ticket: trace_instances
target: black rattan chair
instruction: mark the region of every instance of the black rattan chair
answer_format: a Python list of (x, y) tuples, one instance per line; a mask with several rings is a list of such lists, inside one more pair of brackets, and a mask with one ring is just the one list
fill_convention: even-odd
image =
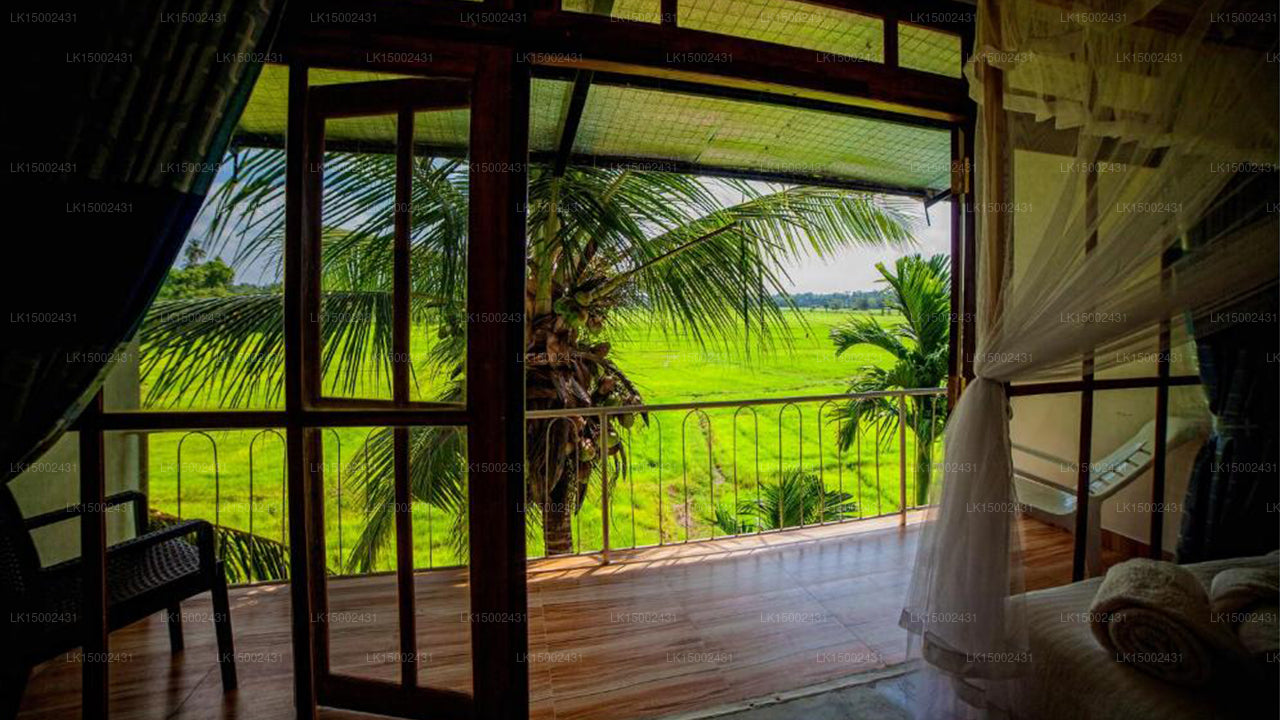
[[(108, 630), (117, 630), (157, 612), (164, 612), (173, 653), (183, 649), (180, 602), (204, 591), (211, 591), (223, 691), (235, 689), (237, 680), (225, 574), (222, 562), (215, 557), (213, 527), (205, 521), (184, 521), (170, 527), (148, 532), (147, 500), (143, 494), (129, 490), (106, 498), (109, 507), (133, 503), (136, 536), (107, 548)], [(30, 531), (77, 517), (84, 511), (76, 506), (24, 519), (8, 486), (0, 486), (0, 608), (6, 641), (0, 662), (0, 717), (15, 716), (31, 669), (36, 665), (82, 645), (80, 620), (82, 599), (80, 558), (42, 568)]]

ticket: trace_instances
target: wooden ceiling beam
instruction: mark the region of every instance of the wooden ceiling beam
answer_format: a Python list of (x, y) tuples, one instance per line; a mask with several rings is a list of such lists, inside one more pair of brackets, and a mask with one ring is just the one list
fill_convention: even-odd
[(470, 102), (470, 84), (462, 81), (403, 79), (373, 81), (314, 86), (308, 93), (320, 116), (328, 118), (353, 117), (387, 113), (389, 108), (398, 107), (421, 111), (467, 109)]
[(563, 176), (569, 161), (580, 123), (592, 80), (592, 71), (580, 70), (576, 74), (572, 91), (561, 127), (560, 142), (553, 165), (553, 176), (558, 177)]
[[(710, 166), (692, 162), (640, 157), (574, 154), (570, 158), (569, 165), (577, 167), (598, 167), (622, 169), (644, 169), (708, 177), (718, 177), (796, 185), (823, 187), (917, 198), (923, 201), (937, 190), (864, 181), (849, 178), (758, 169), (745, 169)], [(531, 162), (537, 163), (546, 159), (539, 153), (531, 153)]]
[(314, 0), (290, 4), (278, 49), (286, 60), (358, 70), (397, 68), (401, 72), (428, 75), (444, 73), (440, 60), (457, 63), (443, 52), (472, 44), (514, 47), (523, 63), (621, 72), (671, 80), (697, 81), (745, 90), (764, 91), (841, 103), (904, 115), (956, 123), (967, 119), (969, 111), (966, 83), (961, 79), (863, 61), (835, 62), (813, 50), (664, 25), (619, 21), (606, 17), (553, 10), (493, 11), (487, 5), (441, 0)]
[[(923, 201), (936, 196), (939, 190), (926, 188), (865, 181), (845, 177), (753, 169), (717, 167), (688, 162), (648, 157), (570, 153), (565, 167), (590, 167), (620, 169), (644, 169), (711, 177), (722, 177), (757, 181), (832, 188), (916, 198)], [(326, 139), (325, 146), (326, 152), (343, 152), (381, 154), (393, 154), (396, 150), (394, 140), (373, 141), (361, 140)], [(463, 160), (467, 158), (467, 148), (415, 143), (413, 155)], [(232, 142), (237, 147), (262, 148), (283, 148), (283, 143), (279, 137), (239, 133)], [(530, 152), (530, 164), (553, 166), (559, 155), (558, 151)]]

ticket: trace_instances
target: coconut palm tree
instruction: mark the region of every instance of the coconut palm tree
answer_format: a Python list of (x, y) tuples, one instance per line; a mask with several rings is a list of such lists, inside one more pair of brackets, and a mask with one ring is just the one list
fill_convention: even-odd
[[(935, 387), (944, 384), (948, 373), (950, 292), (949, 258), (942, 254), (926, 258), (914, 255), (899, 258), (891, 271), (882, 262), (876, 266), (889, 290), (886, 307), (904, 316), (902, 324), (887, 324), (869, 315), (857, 315), (830, 331), (837, 356), (853, 348), (864, 345), (882, 348), (895, 358), (894, 364), (887, 368), (870, 365), (860, 368), (848, 387), (851, 393)], [(932, 473), (933, 444), (942, 432), (946, 419), (946, 398), (929, 395), (908, 397), (905, 402), (904, 421), (915, 436), (916, 505), (926, 504)], [(898, 401), (885, 398), (850, 400), (832, 418), (839, 428), (841, 448), (846, 450), (857, 441), (858, 430), (865, 419), (878, 426), (877, 435), (893, 438), (899, 421)]]
[[(641, 392), (612, 358), (610, 341), (627, 315), (643, 313), (667, 333), (688, 335), (702, 344), (736, 348), (746, 315), (761, 347), (788, 341), (781, 333), (790, 304), (785, 266), (805, 254), (824, 256), (849, 245), (885, 246), (910, 242), (914, 216), (907, 206), (883, 197), (836, 189), (773, 186), (626, 169), (570, 168), (562, 174), (535, 165), (529, 173), (527, 279), (525, 314), (527, 407), (576, 408), (642, 403)], [(391, 269), (394, 158), (387, 155), (331, 153), (325, 157), (325, 205), (322, 238), (322, 361), (326, 392), (352, 394), (386, 383), (391, 374)], [(282, 303), (279, 295), (240, 296), (157, 303), (142, 330), (142, 373), (150, 385), (149, 405), (212, 401), (224, 406), (278, 400), (283, 370)], [(421, 157), (414, 161), (411, 203), (411, 302), (414, 327), (430, 330), (430, 360), (414, 370), (414, 383), (430, 376), (435, 399), (461, 398), (466, 340), (465, 289), (468, 175), (463, 161)], [(636, 417), (620, 417), (605, 428), (584, 419), (527, 423), (528, 507), (542, 531), (548, 555), (572, 551), (571, 519), (585, 500), (588, 478), (602, 461), (622, 464), (617, 425), (631, 426)], [(251, 149), (236, 157), (236, 174), (214, 194), (208, 235), (214, 243), (239, 240), (233, 265), (279, 264), (283, 233), (283, 156), (277, 151)], [(465, 509), (465, 447), (457, 430), (422, 427), (411, 432), (411, 493), (461, 517)], [(352, 491), (364, 493), (369, 522), (352, 555), (351, 570), (370, 569), (393, 531), (391, 433), (375, 433), (348, 469)]]

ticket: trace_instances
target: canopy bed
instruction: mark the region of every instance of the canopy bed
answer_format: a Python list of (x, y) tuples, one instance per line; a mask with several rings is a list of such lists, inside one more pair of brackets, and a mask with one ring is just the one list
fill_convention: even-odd
[[(1092, 717), (1086, 675), (1061, 675), (1069, 666), (1116, 674), (1120, 686), (1141, 694), (1116, 661), (1100, 668), (1084, 651), (1109, 654), (1096, 643), (1057, 642), (1051, 635), (1072, 632), (1051, 617), (1067, 608), (1087, 610), (1101, 580), (1024, 595), (1010, 424), (1019, 422), (1009, 398), (1046, 390), (1078, 392), (1082, 417), (1077, 500), (1088, 510), (1092, 397), (1146, 355), (1158, 357), (1156, 458), (1168, 450), (1168, 355), (1172, 350), (1207, 343), (1211, 330), (1264, 338), (1250, 347), (1251, 356), (1275, 346), (1275, 317), (1240, 310), (1275, 296), (1277, 269), (1276, 179), (1277, 129), (1274, 19), (1233, 3), (979, 2), (977, 44), (965, 72), (978, 110), (977, 195), (977, 341), (972, 373), (947, 425), (944, 471), (923, 534), (902, 621), (924, 666), (921, 717)], [(1240, 457), (1274, 457), (1274, 400), (1223, 426), (1219, 410), (1207, 453), (1220, 452), (1240, 424), (1252, 428)], [(1270, 472), (1228, 478), (1235, 486), (1190, 490), (1207, 508), (1259, 508), (1275, 489), (1274, 463)], [(1275, 520), (1254, 512), (1243, 534), (1256, 539), (1231, 546), (1231, 555), (1260, 555), (1276, 546)], [(1075, 512), (1077, 581), (1083, 578), (1083, 536), (1089, 532), (1089, 512)], [(1257, 363), (1271, 381), (1251, 383), (1256, 392), (1275, 394), (1274, 370)], [(1070, 685), (1046, 698), (1040, 677)], [(1160, 463), (1153, 501), (1163, 500), (1163, 467)], [(1201, 549), (1194, 559), (1225, 556), (1226, 552)], [(1153, 551), (1160, 556), (1158, 524), (1153, 521)], [(1202, 582), (1222, 566), (1198, 568)], [(1176, 688), (1164, 683), (1172, 707)]]

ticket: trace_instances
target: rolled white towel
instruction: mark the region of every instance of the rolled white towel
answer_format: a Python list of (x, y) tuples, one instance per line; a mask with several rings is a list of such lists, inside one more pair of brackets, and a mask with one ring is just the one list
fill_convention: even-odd
[(1280, 565), (1266, 568), (1252, 567), (1229, 568), (1215, 575), (1211, 583), (1210, 593), (1213, 612), (1217, 614), (1228, 614), (1237, 612), (1258, 603), (1275, 604), (1280, 597)]
[(1205, 588), (1191, 572), (1172, 563), (1143, 559), (1133, 559), (1112, 567), (1102, 582), (1091, 606), (1093, 634), (1102, 646), (1113, 652), (1116, 661), (1128, 664), (1159, 679), (1175, 684), (1197, 686), (1209, 682), (1213, 675), (1215, 657), (1224, 652), (1239, 652), (1238, 643), (1226, 626), (1212, 624), (1210, 600)]
[(1213, 577), (1210, 590), (1214, 622), (1230, 627), (1251, 658), (1258, 662), (1272, 662), (1280, 648), (1280, 566), (1272, 565), (1268, 567), (1243, 567), (1224, 570)]
[(1258, 603), (1243, 611), (1243, 619), (1236, 626), (1237, 637), (1254, 661), (1263, 663), (1274, 662), (1280, 650), (1280, 606), (1273, 603), (1269, 605), (1262, 603)]

